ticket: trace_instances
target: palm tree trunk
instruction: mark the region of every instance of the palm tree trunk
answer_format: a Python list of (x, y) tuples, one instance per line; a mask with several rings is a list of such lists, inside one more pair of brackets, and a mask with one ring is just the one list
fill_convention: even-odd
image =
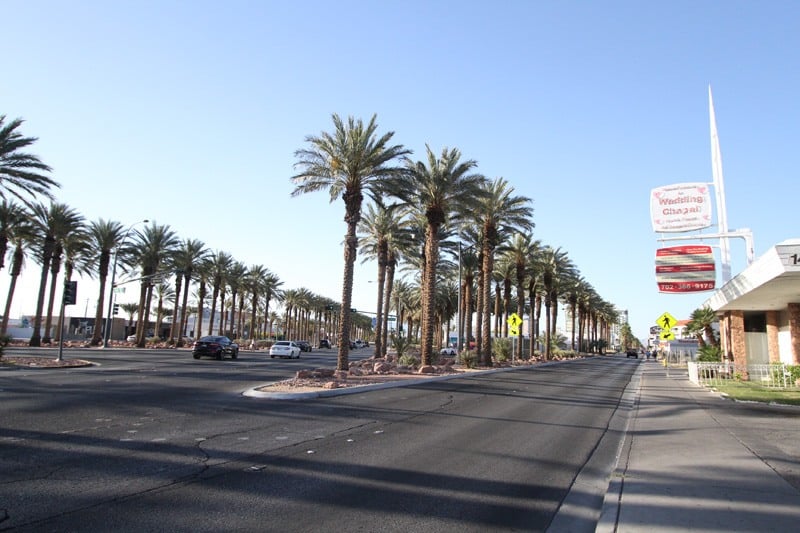
[(189, 285), (190, 287), (191, 272), (187, 272), (184, 276), (184, 285), (180, 319), (179, 328), (177, 333), (176, 346), (179, 347), (184, 347), (184, 333), (188, 320), (187, 311), (188, 305)]
[(343, 282), (338, 341), (337, 371), (349, 371), (349, 362), (348, 357), (350, 345), (351, 311), (354, 270), (354, 266), (357, 255), (357, 227), (360, 217), (360, 196), (357, 201), (349, 198), (345, 199), (346, 205), (346, 214), (347, 230), (345, 238), (345, 262), (343, 276)]
[(5, 308), (2, 319), (2, 325), (0, 325), (0, 334), (6, 335), (10, 311), (16, 284), (18, 277), (21, 272), (24, 255), (23, 247), (17, 245), (14, 251), (10, 273), (11, 278), (6, 299)]
[(482, 346), (481, 350), (483, 359), (484, 366), (491, 366), (492, 361), (491, 340), (491, 305), (492, 301), (491, 294), (491, 274), (493, 271), (493, 254), (488, 244), (484, 244), (482, 273), (483, 279), (483, 305), (485, 317), (483, 318), (482, 339)]
[(53, 237), (49, 235), (45, 238), (45, 243), (43, 248), (42, 267), (39, 290), (37, 301), (36, 315), (35, 315), (32, 335), (28, 345), (33, 346), (41, 346), (41, 335), (42, 317), (48, 277), (48, 272), (55, 242)]
[(422, 299), (423, 299), (422, 316), (422, 332), (423, 336), (421, 350), (421, 366), (428, 366), (432, 364), (432, 356), (434, 331), (436, 326), (434, 314), (435, 310), (435, 290), (437, 258), (439, 253), (438, 248), (438, 242), (436, 236), (438, 232), (438, 226), (428, 225), (426, 233), (425, 260), (425, 272)]

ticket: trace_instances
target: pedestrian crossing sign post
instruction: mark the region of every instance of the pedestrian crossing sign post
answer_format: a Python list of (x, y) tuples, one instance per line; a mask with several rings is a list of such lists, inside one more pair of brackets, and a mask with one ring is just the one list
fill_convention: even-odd
[(512, 313), (509, 317), (507, 321), (509, 326), (509, 334), (516, 336), (520, 335), (520, 326), (523, 321), (521, 317), (517, 313)]
[(657, 325), (661, 328), (659, 335), (660, 340), (675, 340), (675, 335), (672, 329), (677, 323), (677, 319), (668, 312), (664, 312), (656, 321)]

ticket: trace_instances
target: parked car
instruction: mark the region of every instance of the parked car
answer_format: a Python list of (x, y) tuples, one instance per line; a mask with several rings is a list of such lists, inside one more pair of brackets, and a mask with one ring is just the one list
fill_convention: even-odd
[(294, 341), (300, 348), (302, 352), (310, 352), (312, 351), (312, 347), (310, 343), (309, 342), (304, 340), (299, 340), (301, 341)]
[(321, 339), (319, 342), (319, 348), (326, 348), (330, 349), (331, 347), (331, 345), (328, 339)]
[(212, 356), (221, 361), (226, 354), (233, 359), (237, 359), (239, 352), (239, 345), (226, 336), (205, 336), (200, 338), (193, 344), (192, 353), (194, 359), (198, 359), (202, 356)]
[(370, 346), (369, 345), (369, 343), (364, 341), (360, 339), (358, 339), (358, 340), (351, 344), (351, 348), (355, 348), (357, 349)]
[(440, 355), (449, 356), (453, 356), (453, 357), (457, 355), (457, 351), (455, 348), (451, 347), (447, 347), (440, 350)]
[(280, 357), (283, 358), (300, 358), (301, 348), (293, 341), (276, 341), (270, 348), (269, 352), (270, 358)]

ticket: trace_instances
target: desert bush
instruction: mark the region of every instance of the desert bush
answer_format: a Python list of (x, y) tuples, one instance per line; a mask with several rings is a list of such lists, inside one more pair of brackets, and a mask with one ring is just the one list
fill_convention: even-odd
[(411, 367), (417, 367), (419, 364), (419, 360), (415, 356), (408, 354), (402, 354), (404, 355), (399, 355), (398, 359), (398, 363), (401, 365)]
[(396, 351), (399, 361), (402, 356), (406, 354), (409, 349), (411, 345), (411, 341), (406, 337), (402, 335), (397, 335), (393, 333), (390, 336), (392, 345)]
[(497, 338), (492, 341), (492, 351), (495, 360), (499, 362), (506, 362), (511, 358), (512, 348), (512, 341), (508, 338)]
[(477, 352), (474, 350), (467, 350), (462, 352), (459, 356), (461, 363), (466, 367), (471, 369), (477, 367), (478, 361)]

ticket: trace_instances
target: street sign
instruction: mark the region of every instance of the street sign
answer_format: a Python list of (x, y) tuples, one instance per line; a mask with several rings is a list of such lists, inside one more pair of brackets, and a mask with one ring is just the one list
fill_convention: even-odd
[(671, 330), (663, 329), (658, 337), (662, 340), (675, 340), (675, 336), (673, 332)]
[(715, 261), (711, 247), (704, 245), (685, 245), (658, 249), (656, 253), (656, 265), (655, 269), (657, 285), (660, 292), (673, 293), (681, 293), (714, 290), (716, 280)]
[(663, 314), (659, 316), (656, 322), (663, 330), (671, 330), (677, 323), (677, 319), (668, 312), (664, 312)]
[(509, 317), (507, 321), (509, 326), (509, 333), (512, 335), (519, 335), (520, 332), (519, 327), (523, 321), (521, 317), (516, 313), (512, 313)]

